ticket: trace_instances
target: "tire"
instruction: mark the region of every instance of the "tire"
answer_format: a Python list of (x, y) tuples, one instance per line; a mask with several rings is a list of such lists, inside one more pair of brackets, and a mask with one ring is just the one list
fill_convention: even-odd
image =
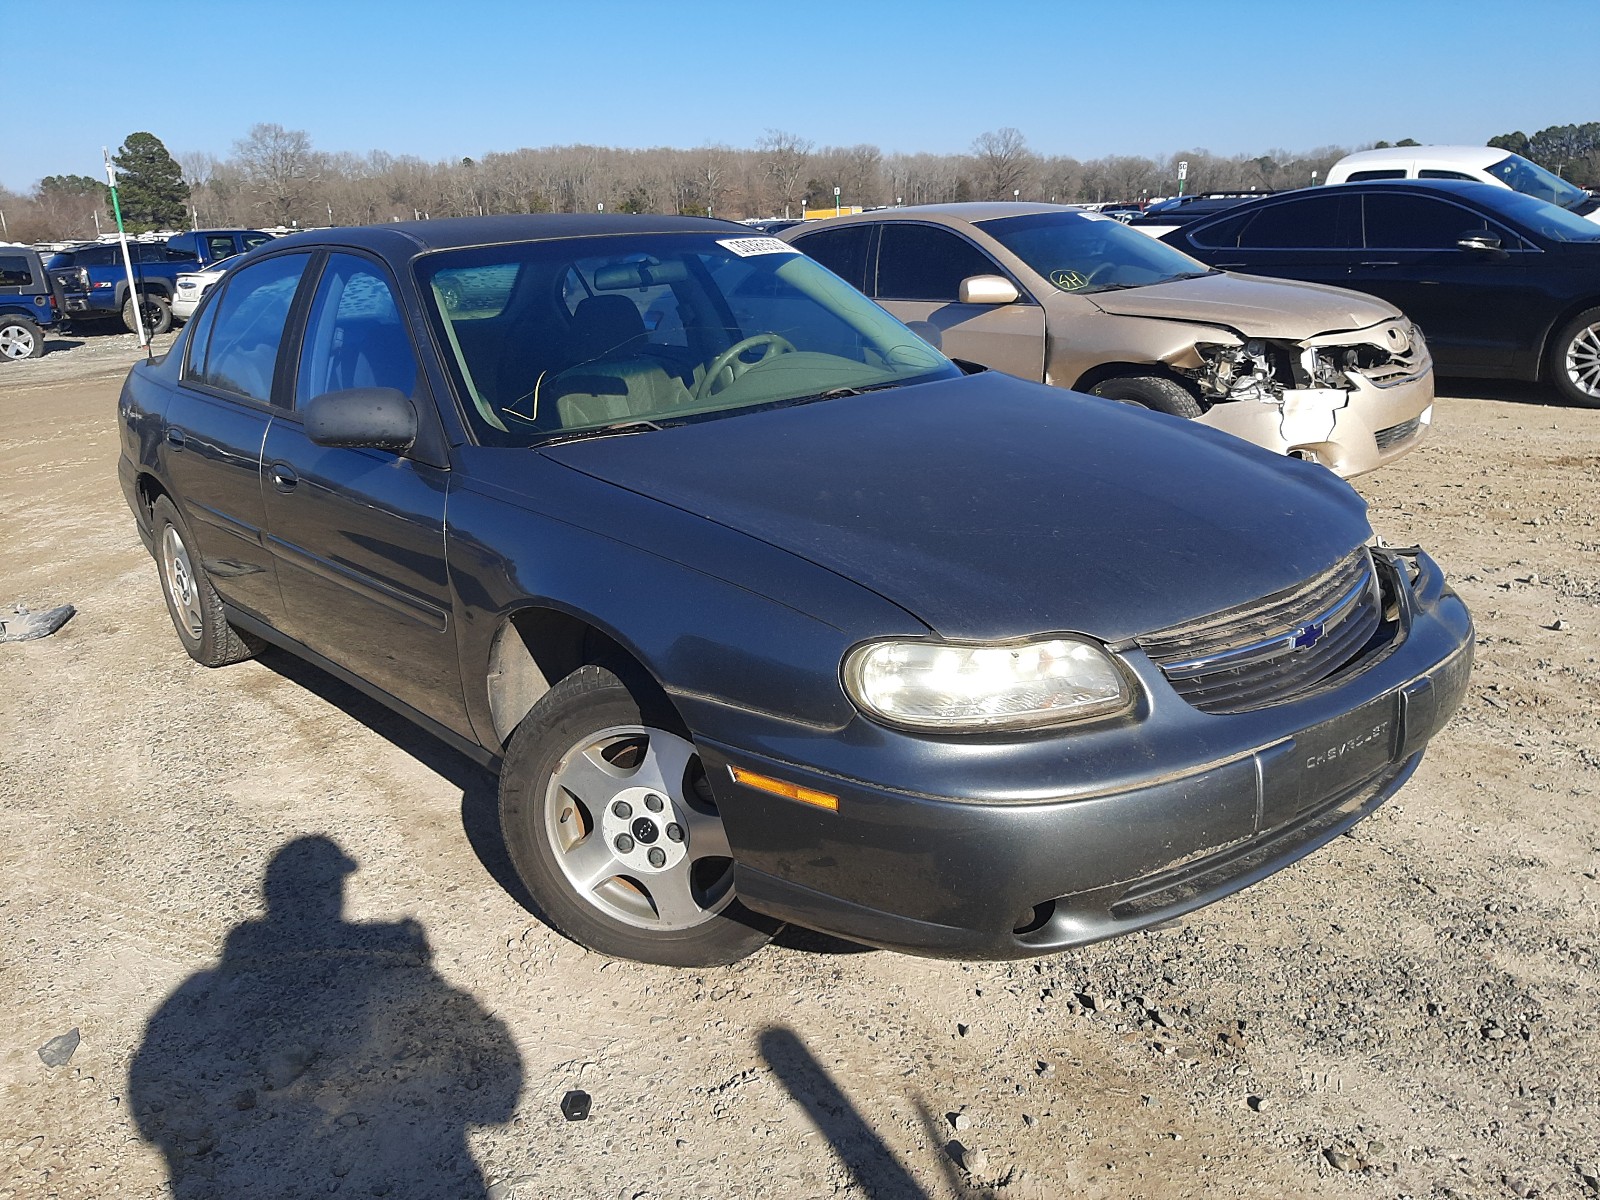
[(1102, 381), (1091, 389), (1093, 395), (1130, 403), (1185, 419), (1193, 419), (1202, 415), (1203, 411), (1198, 401), (1183, 386), (1168, 378), (1154, 375), (1116, 377)]
[(264, 643), (227, 623), (221, 600), (189, 548), (193, 545), (187, 528), (172, 502), (164, 496), (157, 498), (153, 506), (154, 554), (168, 611), (185, 651), (197, 662), (208, 667), (219, 667), (252, 658), (264, 648)]
[(44, 352), (44, 335), (40, 326), (27, 317), (14, 314), (0, 315), (0, 358), (18, 361), (40, 357)]
[(1581, 312), (1563, 327), (1552, 342), (1548, 367), (1549, 375), (1558, 390), (1568, 401), (1588, 407), (1600, 407), (1600, 306)]
[[(148, 293), (143, 296), (143, 308), (146, 330), (150, 337), (170, 331), (172, 319), (169, 302), (158, 294)], [(122, 320), (128, 331), (138, 333), (139, 327), (135, 314), (133, 298), (131, 295), (124, 303), (122, 310)]]
[(733, 893), (730, 850), (695, 748), (664, 698), (650, 699), (645, 688), (628, 689), (612, 671), (589, 664), (552, 687), (516, 729), (509, 742), (500, 779), (500, 817), (505, 844), (514, 867), (549, 924), (566, 937), (600, 954), (661, 965), (696, 967), (728, 964), (748, 956), (769, 941), (780, 924), (744, 908)]

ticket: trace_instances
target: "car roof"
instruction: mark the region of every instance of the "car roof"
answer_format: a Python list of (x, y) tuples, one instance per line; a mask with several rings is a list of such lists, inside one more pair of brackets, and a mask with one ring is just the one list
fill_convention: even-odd
[[(987, 202), (966, 202), (909, 206), (880, 209), (807, 223), (806, 232), (835, 226), (885, 220), (919, 220), (952, 225), (979, 223), (999, 218), (1046, 213), (1060, 213), (1084, 215), (1084, 210), (1076, 206), (1038, 202), (1019, 202), (991, 201)], [(799, 234), (799, 228), (780, 232)]]
[(1389, 163), (1435, 162), (1483, 169), (1505, 158), (1510, 152), (1496, 147), (1449, 145), (1422, 145), (1424, 146), (1390, 147), (1354, 152), (1339, 160), (1336, 166), (1353, 165), (1364, 166)]
[(364, 226), (335, 227), (289, 235), (269, 243), (272, 250), (323, 245), (362, 247), (392, 258), (406, 258), (437, 250), (597, 236), (696, 232), (750, 235), (749, 228), (732, 222), (698, 217), (640, 216), (621, 214), (525, 214), (433, 219)]

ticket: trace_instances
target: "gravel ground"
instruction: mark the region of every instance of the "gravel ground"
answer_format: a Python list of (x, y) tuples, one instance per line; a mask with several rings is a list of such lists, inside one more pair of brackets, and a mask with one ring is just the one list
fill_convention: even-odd
[[(1181, 923), (1086, 950), (1018, 964), (944, 963), (864, 951), (799, 931), (733, 968), (682, 972), (602, 959), (556, 937), (522, 907), (495, 834), (493, 778), (348, 689), (280, 653), (219, 672), (196, 667), (180, 651), (115, 479), (114, 399), (135, 339), (104, 335), (0, 372), (0, 602), (80, 609), (57, 635), (0, 647), (0, 989), (13, 1013), (0, 1040), (0, 1197), (219, 1196), (764, 1197), (1594, 1197), (1600, 1194), (1600, 735), (1600, 412), (1560, 408), (1537, 388), (1447, 386), (1431, 443), (1359, 485), (1389, 541), (1425, 544), (1445, 566), (1476, 614), (1479, 664), (1469, 698), (1405, 790), (1373, 818), (1298, 865)], [(593, 1098), (587, 1121), (565, 1121), (559, 1103), (573, 1089)]]

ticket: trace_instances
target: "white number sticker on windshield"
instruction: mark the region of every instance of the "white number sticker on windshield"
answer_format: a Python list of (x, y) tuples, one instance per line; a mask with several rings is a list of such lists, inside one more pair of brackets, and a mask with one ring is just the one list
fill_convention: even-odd
[(746, 257), (769, 254), (800, 254), (800, 250), (778, 239), (769, 237), (719, 239), (717, 244), (742, 257)]

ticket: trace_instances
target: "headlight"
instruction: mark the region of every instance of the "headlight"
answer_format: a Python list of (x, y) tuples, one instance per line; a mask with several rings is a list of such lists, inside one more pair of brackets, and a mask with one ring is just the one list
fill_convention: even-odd
[(900, 641), (871, 642), (856, 648), (844, 659), (843, 679), (850, 696), (863, 710), (889, 723), (923, 729), (958, 730), (1013, 729), (1063, 723), (1122, 711), (1132, 705), (1133, 693), (1123, 672), (1103, 648), (1082, 638), (1065, 636), (1012, 645)]

